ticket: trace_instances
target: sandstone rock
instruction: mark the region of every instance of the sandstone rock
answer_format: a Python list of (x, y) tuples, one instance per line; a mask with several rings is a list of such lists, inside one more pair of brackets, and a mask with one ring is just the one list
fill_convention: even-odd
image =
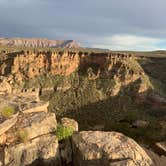
[(1, 136), (0, 134), (0, 145), (2, 145), (6, 143), (7, 138), (6, 134), (2, 134)]
[(7, 131), (13, 126), (15, 125), (17, 121), (18, 113), (14, 115), (9, 119), (5, 120), (4, 122), (0, 124), (0, 135), (1, 135)]
[(69, 127), (73, 129), (73, 131), (78, 131), (78, 122), (73, 119), (67, 118), (62, 118), (61, 121), (62, 126), (67, 127)]
[(122, 165), (133, 166), (149, 166), (152, 164), (152, 160), (150, 158), (142, 148), (133, 140), (127, 137), (122, 134), (115, 132), (90, 131), (82, 131), (84, 132), (77, 133), (72, 136), (73, 147), (74, 165), (77, 166), (106, 166), (111, 165), (118, 166)]
[(0, 94), (4, 94), (11, 93), (12, 92), (12, 88), (10, 84), (4, 79), (3, 81), (2, 79), (2, 83), (0, 80)]
[(164, 150), (166, 154), (166, 141), (162, 142), (160, 142), (156, 143), (157, 147), (163, 150), (163, 152)]
[(55, 131), (57, 127), (57, 123), (56, 118), (54, 113), (49, 113), (41, 112), (39, 113), (34, 113), (36, 114), (26, 116), (21, 118), (19, 122), (16, 126), (16, 128), (20, 129), (25, 132), (27, 133), (28, 140), (29, 139), (30, 139), (46, 134), (53, 132), (55, 132)]
[(39, 103), (29, 105), (29, 107), (32, 107), (30, 108), (23, 108), (23, 113), (25, 113), (28, 114), (26, 113), (30, 114), (28, 113), (41, 112), (47, 112), (48, 111), (47, 108), (49, 106), (49, 102), (37, 102)]
[(12, 95), (14, 94), (2, 95), (0, 97), (0, 106), (6, 105), (4, 106), (10, 106), (17, 109), (17, 110), (27, 114), (31, 113), (40, 112), (46, 112), (48, 111), (47, 108), (49, 104), (49, 102), (41, 101), (37, 101), (37, 97), (36, 93), (31, 93), (27, 92), (29, 93), (22, 93), (16, 94)]
[[(4, 165), (13, 166), (23, 166), (28, 165), (35, 161), (36, 160), (45, 160), (54, 159), (54, 160), (56, 164), (54, 165), (59, 166), (60, 164), (60, 159), (58, 147), (58, 143), (57, 139), (55, 135), (47, 134), (49, 135), (44, 135), (31, 140), (26, 143), (22, 143), (14, 145), (8, 146), (10, 147), (5, 147), (4, 152)], [(2, 160), (1, 162), (3, 162)]]
[(133, 128), (134, 127), (147, 127), (149, 123), (146, 121), (142, 120), (138, 120), (132, 123)]

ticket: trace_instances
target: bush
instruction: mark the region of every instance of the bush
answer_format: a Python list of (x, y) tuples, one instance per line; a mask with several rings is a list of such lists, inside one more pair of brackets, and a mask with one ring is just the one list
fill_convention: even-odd
[(1, 115), (5, 117), (5, 118), (9, 118), (15, 113), (15, 109), (12, 107), (7, 106), (3, 108), (0, 110)]
[(61, 125), (59, 126), (58, 127), (56, 133), (56, 135), (59, 141), (67, 139), (71, 137), (73, 133), (73, 128), (69, 127), (65, 127)]
[(28, 141), (28, 132), (27, 131), (22, 129), (23, 130), (19, 130), (17, 133), (17, 136), (21, 142), (25, 142), (24, 143)]

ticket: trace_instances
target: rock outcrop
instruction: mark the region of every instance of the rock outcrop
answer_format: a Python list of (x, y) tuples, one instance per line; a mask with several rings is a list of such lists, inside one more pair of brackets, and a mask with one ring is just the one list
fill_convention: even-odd
[(3, 46), (14, 46), (31, 47), (41, 47), (58, 48), (78, 48), (80, 47), (79, 44), (72, 40), (51, 40), (45, 39), (29, 38), (0, 38), (0, 45)]
[[(143, 93), (147, 91), (151, 86), (143, 70), (135, 60), (131, 54), (105, 53), (99, 53), (77, 52), (78, 51), (73, 52), (69, 51), (59, 52), (42, 51), (37, 52), (29, 51), (23, 51), (7, 54), (3, 57), (4, 56), (0, 57), (1, 62), (0, 65), (0, 73), (1, 77), (0, 82), (2, 88), (0, 88), (0, 93), (13, 92), (16, 88), (15, 84), (20, 83), (24, 83), (36, 77), (40, 77), (49, 76), (49, 78), (56, 76), (68, 76), (75, 72), (79, 72), (82, 76), (87, 71), (89, 80), (95, 80), (99, 78), (106, 78), (114, 80), (114, 87), (107, 90), (107, 95), (114, 96), (118, 94), (122, 86), (125, 86), (139, 79), (140, 83), (138, 93)], [(55, 88), (55, 90), (61, 90), (65, 91), (71, 88), (71, 85), (67, 82), (65, 82), (63, 87), (46, 87), (46, 89)], [(40, 87), (39, 83), (34, 83), (38, 88)], [(32, 89), (33, 91), (33, 84)]]
[[(144, 103), (148, 94), (153, 88), (150, 81), (144, 71), (136, 60), (133, 54), (110, 52), (88, 52), (87, 50), (81, 51), (76, 51), (66, 50), (62, 51), (54, 50), (42, 51), (38, 49), (32, 49), (26, 50), (20, 51), (2, 52), (0, 59), (0, 85), (4, 85), (0, 89), (1, 94), (11, 93), (13, 95), (24, 92), (25, 93), (35, 93), (42, 99), (50, 102), (49, 110), (56, 112), (56, 115), (62, 117), (61, 115), (66, 116), (72, 110), (76, 110), (72, 115), (72, 118), (76, 119), (83, 125), (80, 119), (85, 117), (82, 121), (87, 120), (86, 116), (78, 115), (77, 112), (79, 113), (78, 109), (84, 108), (84, 106), (93, 105), (95, 103), (98, 105), (105, 103), (107, 110), (103, 107), (103, 115), (98, 115), (95, 117), (99, 118), (100, 116), (104, 117), (96, 120), (100, 123), (96, 124), (89, 122), (92, 124), (91, 128), (96, 125), (103, 124), (103, 120), (105, 124), (107, 118), (111, 117), (116, 120), (120, 120), (121, 118), (120, 114), (124, 116), (123, 111), (126, 111), (129, 107), (133, 109), (132, 106), (136, 107), (137, 104)], [(98, 108), (97, 114), (102, 113), (100, 105)], [(91, 111), (89, 118), (91, 122), (90, 116), (94, 116)], [(108, 111), (111, 115), (107, 116)]]
[(74, 134), (72, 138), (73, 144), (74, 163), (75, 166), (106, 166), (111, 165), (118, 166), (122, 165), (127, 166), (148, 166), (152, 165), (152, 161), (150, 158), (142, 148), (133, 140), (127, 137), (122, 134), (115, 132), (90, 131), (84, 131), (77, 134)]
[[(26, 97), (22, 94), (15, 96), (8, 95), (10, 96), (0, 96), (1, 99), (0, 102), (1, 107), (3, 108), (3, 105), (6, 98), (8, 99), (8, 107), (13, 107), (15, 110), (14, 115), (8, 118), (4, 119), (0, 126), (0, 165), (5, 166), (20, 166), (31, 165), (33, 162), (35, 165), (39, 164), (44, 165), (54, 164), (58, 166), (61, 165), (58, 140), (55, 133), (57, 127), (57, 123), (56, 118), (54, 113), (48, 113), (47, 110), (48, 104), (46, 105), (40, 101), (36, 102), (35, 97), (30, 96)], [(0, 112), (0, 117), (3, 117), (3, 114), (1, 115), (2, 112)], [(32, 111), (26, 111), (30, 109)]]
[[(11, 117), (1, 120), (0, 127), (0, 166), (36, 166), (40, 165), (47, 166), (53, 165), (60, 166), (65, 166), (69, 165), (76, 166), (105, 166), (112, 165), (117, 166), (121, 165), (126, 166), (151, 166), (155, 162), (159, 161), (159, 157), (154, 154), (150, 153), (153, 158), (153, 162), (151, 159), (141, 147), (133, 140), (120, 133), (114, 132), (90, 131), (86, 131), (78, 132), (78, 123), (74, 119), (66, 118), (61, 118), (60, 125), (66, 128), (72, 128), (74, 132), (72, 137), (64, 140), (58, 141), (57, 137), (55, 133), (57, 127), (57, 123), (56, 119), (55, 114), (47, 111), (47, 106), (40, 107), (41, 111), (39, 111), (39, 107), (36, 111), (36, 106), (41, 105), (42, 101), (36, 101), (34, 96), (29, 96), (29, 97), (24, 94), (20, 94), (16, 96), (7, 96), (1, 95), (0, 105), (2, 105), (6, 98), (8, 98), (8, 103), (10, 107), (14, 107), (17, 111)], [(33, 105), (35, 111), (25, 112), (24, 106), (27, 110), (29, 106), (33, 110)], [(165, 158), (162, 157), (162, 163), (165, 162)], [(0, 117), (4, 115), (0, 113)]]
[(165, 152), (166, 155), (166, 141), (162, 142), (160, 142), (156, 143), (156, 146)]
[(37, 164), (37, 161), (35, 160), (41, 160), (41, 165), (45, 165), (53, 163), (58, 166), (60, 165), (60, 159), (58, 145), (58, 141), (55, 135), (48, 134), (40, 137), (34, 138), (33, 140), (11, 146), (6, 147), (4, 150), (4, 159), (3, 163), (4, 165), (13, 166), (24, 166), (29, 165), (36, 161)]

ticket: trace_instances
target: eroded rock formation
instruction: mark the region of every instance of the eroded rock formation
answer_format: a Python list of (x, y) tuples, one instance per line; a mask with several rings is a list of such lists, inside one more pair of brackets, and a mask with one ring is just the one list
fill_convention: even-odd
[(147, 166), (152, 165), (152, 161), (150, 158), (140, 146), (135, 142), (131, 139), (119, 133), (113, 132), (91, 131), (83, 131), (78, 134), (74, 134), (72, 138), (73, 144), (73, 149), (75, 158), (74, 159), (74, 165), (81, 166), (101, 166), (99, 165), (105, 166), (112, 165), (117, 166), (121, 165), (128, 166)]
[[(46, 165), (50, 163), (55, 163), (57, 166), (61, 164), (60, 161), (58, 141), (56, 135), (52, 133), (54, 133), (57, 127), (57, 123), (56, 118), (54, 113), (48, 113), (47, 111), (48, 103), (46, 106), (44, 102), (34, 100), (35, 96), (34, 97), (30, 96), (24, 97), (27, 96), (22, 94), (15, 96), (0, 96), (1, 99), (0, 104), (1, 106), (0, 119), (4, 119), (0, 124), (0, 165), (5, 166), (7, 165), (12, 166), (23, 166), (31, 164), (34, 162), (40, 162), (37, 160), (41, 160), (41, 164), (45, 164)], [(3, 118), (3, 111), (8, 111), (3, 109), (3, 105), (5, 105), (9, 108), (14, 107), (15, 111), (11, 117), (7, 117)], [(8, 101), (6, 104), (4, 102), (7, 97)], [(30, 109), (32, 111), (26, 111)]]
[[(111, 97), (117, 95), (120, 90), (122, 85), (127, 85), (139, 79), (140, 79), (140, 86), (139, 93), (142, 93), (146, 91), (150, 88), (150, 83), (148, 86), (148, 79), (145, 84), (144, 80), (147, 79), (142, 69), (134, 59), (132, 55), (128, 54), (106, 53), (97, 53), (75, 52), (66, 51), (64, 52), (36, 52), (36, 53), (28, 51), (26, 52), (22, 52), (18, 52), (11, 54), (6, 54), (5, 57), (1, 57), (0, 71), (1, 79), (1, 87), (0, 89), (1, 93), (6, 92), (11, 92), (13, 88), (12, 87), (13, 84), (28, 81), (28, 79), (32, 79), (36, 77), (46, 75), (53, 76), (57, 75), (66, 76), (78, 71), (79, 73), (84, 74), (84, 72), (88, 72), (88, 76), (89, 80), (95, 80), (98, 78), (107, 78), (115, 80), (114, 88), (107, 90)], [(67, 81), (65, 87), (61, 89), (70, 89), (70, 85)], [(57, 90), (61, 88), (57, 87)], [(86, 70), (90, 68), (90, 70)]]

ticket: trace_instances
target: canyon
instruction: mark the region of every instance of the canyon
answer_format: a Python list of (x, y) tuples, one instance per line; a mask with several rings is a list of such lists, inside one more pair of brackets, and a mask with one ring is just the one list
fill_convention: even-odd
[[(165, 70), (166, 64), (166, 56), (160, 57), (128, 52), (97, 51), (82, 49), (71, 50), (69, 49), (62, 50), (54, 49), (15, 48), (5, 47), (0, 48), (0, 98), (1, 108), (9, 106), (18, 111), (8, 119), (0, 118), (0, 138), (1, 146), (0, 153), (3, 154), (0, 160), (3, 165), (23, 165), (38, 164), (38, 161), (44, 165), (50, 164), (59, 165), (71, 164), (83, 166), (87, 165), (153, 165), (160, 166), (164, 165), (166, 161), (165, 157), (166, 125), (166, 88), (165, 90), (166, 80)], [(67, 127), (71, 121), (74, 126), (74, 133), (70, 139), (58, 141), (56, 134), (58, 124), (63, 122), (64, 117), (68, 117)], [(108, 144), (110, 138), (113, 142)], [(25, 136), (26, 140), (20, 139)], [(16, 153), (19, 148), (20, 154)], [(34, 152), (30, 155), (32, 148)]]

